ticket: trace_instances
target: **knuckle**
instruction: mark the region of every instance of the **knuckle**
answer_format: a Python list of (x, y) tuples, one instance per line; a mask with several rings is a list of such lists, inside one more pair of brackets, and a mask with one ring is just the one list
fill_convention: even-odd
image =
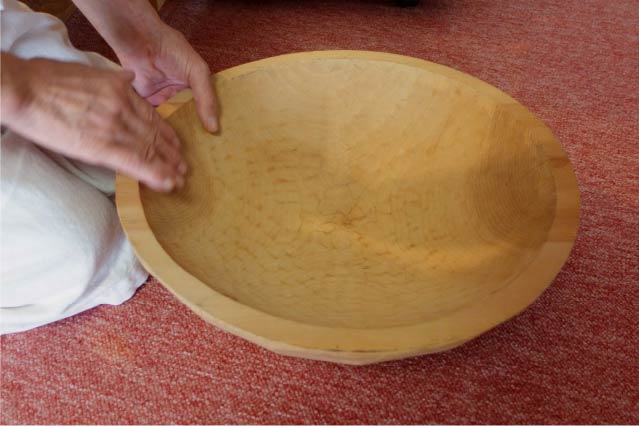
[(120, 128), (123, 120), (122, 110), (115, 105), (109, 105), (109, 108), (105, 111), (104, 115), (104, 119), (106, 124), (109, 128)]
[(111, 87), (106, 87), (108, 88), (103, 89), (101, 100), (102, 104), (104, 105), (105, 113), (112, 117), (118, 116), (125, 104), (124, 99), (121, 93)]
[(115, 98), (119, 96), (119, 91), (116, 84), (114, 84), (113, 80), (109, 79), (105, 85), (101, 89), (104, 95), (110, 98)]
[(128, 92), (130, 89), (129, 83), (122, 79), (117, 76), (111, 76), (109, 80), (109, 84), (105, 85), (107, 89), (112, 96), (116, 98), (123, 98), (128, 96)]
[(167, 177), (169, 177), (169, 174), (164, 169), (160, 168), (154, 168), (150, 173), (153, 179), (160, 181), (164, 180)]
[(141, 167), (139, 160), (132, 153), (128, 152), (119, 151), (113, 155), (110, 161), (114, 165), (117, 170), (130, 172), (135, 171), (139, 171)]

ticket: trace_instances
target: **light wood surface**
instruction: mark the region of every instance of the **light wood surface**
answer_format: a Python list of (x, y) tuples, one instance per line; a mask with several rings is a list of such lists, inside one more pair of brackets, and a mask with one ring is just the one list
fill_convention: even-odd
[(221, 72), (214, 78), (222, 109), (220, 135), (207, 134), (198, 122), (190, 91), (182, 92), (158, 109), (181, 137), (189, 169), (185, 189), (168, 195), (155, 193), (120, 174), (117, 184), (117, 204), (123, 226), (142, 262), (178, 298), (211, 323), (279, 353), (345, 363), (362, 364), (445, 350), (467, 341), (519, 313), (549, 285), (569, 255), (579, 223), (579, 194), (572, 168), (560, 144), (545, 125), (516, 101), (492, 86), (449, 68), (412, 58), (375, 52), (331, 51), (287, 55), (250, 63)]

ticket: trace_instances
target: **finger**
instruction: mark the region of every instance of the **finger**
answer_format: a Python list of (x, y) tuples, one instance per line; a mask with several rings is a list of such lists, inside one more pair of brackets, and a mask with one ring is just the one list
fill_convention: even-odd
[(181, 142), (174, 129), (165, 121), (160, 118), (159, 125), (162, 136), (169, 140), (171, 144), (177, 147), (181, 147)]
[(159, 154), (151, 155), (134, 150), (130, 146), (116, 145), (112, 145), (109, 149), (104, 152), (101, 161), (104, 165), (112, 168), (119, 172), (124, 174), (143, 183), (154, 190), (162, 192), (169, 192), (177, 186), (178, 180), (175, 169), (165, 162)]
[(144, 97), (144, 99), (152, 105), (156, 106), (161, 104), (169, 99), (181, 90), (189, 87), (185, 85), (171, 85), (151, 94)]
[(127, 114), (125, 114), (125, 123), (134, 135), (142, 141), (148, 142), (150, 138), (159, 135), (159, 141), (153, 141), (161, 145), (165, 143), (176, 147), (180, 147), (180, 141), (175, 132), (159, 115), (155, 109), (131, 90), (130, 97), (130, 104), (127, 108)]
[[(156, 110), (132, 90), (130, 90), (125, 125), (130, 131), (129, 145), (139, 152), (139, 157), (148, 163), (158, 161), (171, 168), (172, 186), (183, 187), (184, 181), (183, 177), (186, 171), (186, 164), (182, 159), (180, 152), (180, 142), (175, 132), (159, 115)], [(161, 189), (171, 186), (167, 181), (161, 182), (147, 182), (151, 187)]]
[(129, 97), (130, 103), (125, 107), (128, 109), (124, 124), (127, 130), (122, 144), (135, 156), (128, 161), (135, 163), (136, 167), (142, 168), (141, 172), (144, 177), (137, 178), (143, 181), (152, 188), (158, 190), (170, 190), (176, 183), (176, 177), (181, 173), (177, 173), (181, 160), (178, 148), (172, 140), (166, 137), (172, 137), (170, 130), (165, 129), (168, 125), (164, 123), (158, 113), (147, 103), (131, 90)]
[(126, 70), (126, 69), (118, 72), (119, 76), (123, 79), (129, 83), (133, 81), (135, 78), (135, 73), (131, 70)]
[(175, 164), (177, 168), (178, 174), (184, 176), (188, 168), (186, 161), (184, 160), (180, 151), (181, 147), (181, 143), (174, 129), (165, 121), (161, 119), (160, 124), (160, 130), (163, 135), (165, 139), (171, 141), (172, 145), (172, 149), (169, 155), (173, 155), (178, 161)]
[(207, 65), (203, 64), (202, 66), (194, 67), (189, 79), (189, 83), (192, 89), (197, 109), (198, 115), (205, 128), (211, 132), (217, 132), (219, 129), (219, 125), (217, 101), (212, 82), (211, 81), (211, 74)]
[(172, 167), (174, 172), (175, 186), (178, 188), (182, 188), (185, 182), (184, 177), (187, 170), (186, 162), (183, 160), (178, 148), (168, 143), (158, 143), (156, 147), (158, 153), (162, 158), (164, 162)]
[(173, 147), (169, 145), (163, 145), (162, 147), (158, 146), (158, 153), (163, 159), (165, 164), (169, 164), (173, 169), (175, 183), (175, 187), (180, 188), (184, 186), (185, 181), (185, 177), (187, 169), (185, 161), (181, 159), (179, 152)]
[(153, 144), (159, 154), (161, 155), (165, 162), (175, 168), (179, 175), (183, 175), (186, 171), (187, 167), (180, 152), (181, 145), (175, 131), (155, 112), (150, 124), (157, 127), (153, 130), (143, 130), (144, 134), (140, 135), (141, 138), (153, 134), (155, 138)]
[(157, 152), (161, 155), (165, 162), (173, 167), (177, 170), (180, 165), (183, 161), (180, 153), (178, 148), (164, 140), (165, 141), (157, 141), (156, 148)]

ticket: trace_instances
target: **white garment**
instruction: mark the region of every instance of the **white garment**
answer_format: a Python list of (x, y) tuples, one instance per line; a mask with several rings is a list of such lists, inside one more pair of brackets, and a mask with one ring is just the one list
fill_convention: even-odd
[[(40, 148), (16, 133), (9, 131), (2, 134), (0, 156), (1, 167), (0, 216), (0, 335), (26, 330), (71, 316), (101, 304), (119, 305), (132, 296), (137, 288), (145, 282), (148, 274), (140, 265), (120, 226), (113, 203), (108, 196), (114, 192), (114, 173), (106, 169), (77, 162)], [(79, 51), (72, 46), (63, 23), (50, 15), (34, 12), (15, 0), (0, 0), (1, 50), (26, 59), (40, 57), (116, 69), (117, 65), (94, 53)]]

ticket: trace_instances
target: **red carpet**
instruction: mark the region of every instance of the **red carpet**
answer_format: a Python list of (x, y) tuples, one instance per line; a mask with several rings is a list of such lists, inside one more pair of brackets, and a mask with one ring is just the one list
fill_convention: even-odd
[[(386, 51), (424, 58), (470, 73), (510, 93), (542, 118), (559, 135), (574, 165), (582, 193), (582, 226), (572, 256), (548, 291), (523, 314), (472, 342), (447, 353), (367, 367), (349, 367), (277, 356), (204, 323), (152, 279), (131, 301), (120, 307), (102, 307), (68, 320), (22, 334), (2, 337), (2, 421), (6, 423), (587, 423), (639, 423), (639, 5), (636, 0), (542, 0), (482, 1), (472, 0), (424, 1), (418, 9), (393, 8), (391, 0), (331, 0), (261, 1), (222, 0), (168, 1), (162, 13), (167, 21), (184, 32), (215, 70), (292, 51), (342, 48)], [(103, 44), (77, 14), (69, 21), (74, 42), (81, 48), (106, 52)]]

